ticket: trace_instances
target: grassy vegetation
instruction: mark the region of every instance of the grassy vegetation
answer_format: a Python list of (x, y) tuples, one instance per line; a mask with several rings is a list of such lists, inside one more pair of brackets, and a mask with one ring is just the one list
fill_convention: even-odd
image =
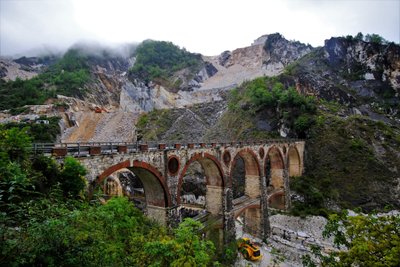
[(138, 138), (143, 140), (150, 141), (162, 140), (162, 136), (172, 125), (179, 115), (171, 110), (154, 110), (152, 111), (141, 115), (136, 126), (137, 130)]
[(225, 141), (240, 140), (262, 140), (272, 138), (278, 138), (279, 134), (275, 131), (266, 131), (258, 128), (256, 121), (260, 119), (263, 120), (262, 115), (256, 114), (240, 109), (236, 109), (234, 110), (229, 110), (229, 112), (225, 112), (213, 127), (209, 129), (205, 135), (205, 139), (212, 140), (221, 140)]
[(146, 81), (155, 81), (169, 87), (179, 87), (182, 81), (178, 80), (174, 82), (170, 82), (170, 77), (177, 71), (187, 68), (191, 69), (194, 72), (198, 71), (201, 65), (201, 55), (188, 52), (184, 49), (182, 49), (170, 42), (148, 40), (139, 45), (136, 50), (136, 61), (130, 72), (132, 74)]
[(298, 136), (303, 137), (314, 122), (314, 118), (313, 117), (317, 110), (316, 101), (314, 98), (301, 95), (291, 86), (285, 86), (281, 80), (283, 76), (277, 77), (263, 77), (244, 83), (238, 88), (231, 91), (229, 102), (229, 109), (234, 112), (241, 113), (240, 110), (244, 109), (244, 113), (251, 114), (256, 114), (266, 110), (270, 111), (276, 121), (284, 121), (285, 125), (294, 130)]
[(77, 50), (71, 49), (56, 63), (43, 73), (29, 80), (22, 80), (18, 78), (14, 81), (5, 82), (0, 79), (0, 95), (2, 96), (0, 99), (0, 110), (9, 109), (14, 109), (14, 113), (18, 112), (17, 108), (26, 105), (31, 105), (42, 104), (49, 98), (55, 97), (58, 94), (78, 97), (82, 96), (86, 93), (83, 88), (84, 84), (88, 82), (90, 78), (89, 70), (85, 56)]
[(381, 122), (376, 122), (360, 116), (353, 116), (347, 119), (343, 119), (330, 115), (320, 115), (318, 122), (312, 129), (310, 137), (307, 141), (306, 150), (307, 155), (306, 166), (306, 176), (291, 179), (291, 188), (305, 198), (303, 202), (294, 202), (294, 214), (316, 214), (325, 215), (330, 212), (325, 207), (335, 208), (329, 204), (336, 203), (342, 208), (351, 208), (360, 207), (367, 211), (374, 209), (382, 209), (394, 203), (389, 192), (396, 183), (396, 173), (392, 171), (400, 164), (400, 159), (393, 154), (400, 150), (400, 129), (391, 127)]

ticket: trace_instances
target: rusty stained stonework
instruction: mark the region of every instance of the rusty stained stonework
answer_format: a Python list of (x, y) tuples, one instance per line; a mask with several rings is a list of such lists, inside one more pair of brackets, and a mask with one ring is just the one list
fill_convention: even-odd
[[(132, 171), (143, 183), (146, 196), (147, 215), (165, 225), (175, 226), (180, 221), (178, 209), (181, 203), (180, 194), (184, 176), (190, 164), (196, 161), (200, 163), (206, 176), (206, 210), (211, 214), (222, 218), (221, 226), (225, 232), (234, 233), (234, 221), (237, 216), (243, 215), (244, 219), (257, 228), (254, 232), (261, 237), (267, 237), (269, 233), (268, 209), (274, 209), (287, 210), (290, 206), (289, 176), (301, 176), (304, 166), (304, 141), (280, 141), (278, 142), (254, 143), (205, 144), (184, 146), (179, 143), (171, 149), (166, 148), (165, 145), (160, 145), (157, 150), (151, 150), (146, 147), (141, 147), (139, 152), (115, 154), (107, 155), (93, 155), (77, 159), (88, 169), (87, 179), (91, 185), (104, 184), (107, 178), (116, 172), (125, 169)], [(232, 185), (232, 173), (238, 156), (243, 159), (245, 166), (245, 194), (247, 198), (246, 202), (237, 206), (233, 204)]]

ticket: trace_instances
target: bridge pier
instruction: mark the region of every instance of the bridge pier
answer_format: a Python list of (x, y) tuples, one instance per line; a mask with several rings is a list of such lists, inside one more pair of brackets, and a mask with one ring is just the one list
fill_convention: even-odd
[(247, 175), (245, 176), (246, 182), (245, 191), (245, 195), (249, 196), (251, 198), (256, 198), (260, 196), (260, 176), (256, 175)]
[(224, 205), (223, 217), (224, 237), (224, 244), (226, 245), (236, 240), (236, 236), (235, 219), (234, 215), (233, 206), (233, 193), (231, 188), (226, 188), (224, 191), (224, 197), (223, 195)]
[(222, 210), (223, 188), (224, 187), (218, 186), (207, 185), (206, 196), (206, 208), (208, 212), (209, 212), (213, 215), (217, 215), (221, 214)]
[(267, 240), (267, 239), (270, 235), (271, 231), (269, 219), (268, 204), (268, 198), (267, 179), (266, 177), (262, 177), (261, 182), (261, 196), (260, 203), (261, 211), (262, 215), (261, 222), (262, 231), (261, 236), (263, 240)]
[(181, 216), (179, 213), (178, 206), (172, 206), (174, 207), (170, 207), (166, 208), (167, 224), (168, 227), (172, 228), (176, 228), (179, 224), (181, 220)]
[(285, 210), (289, 210), (291, 207), (290, 187), (289, 175), (289, 171), (288, 168), (287, 168), (283, 170), (284, 185), (285, 191), (284, 190), (285, 195)]
[(159, 223), (160, 224), (166, 226), (168, 222), (167, 213), (167, 208), (156, 206), (151, 205), (147, 204), (146, 209), (147, 216), (153, 219)]

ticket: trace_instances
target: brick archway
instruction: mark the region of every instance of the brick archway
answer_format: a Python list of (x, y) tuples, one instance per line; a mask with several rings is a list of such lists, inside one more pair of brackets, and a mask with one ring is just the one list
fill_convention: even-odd
[(280, 188), (283, 188), (284, 184), (283, 170), (285, 169), (284, 159), (282, 154), (280, 150), (275, 146), (272, 146), (268, 151), (265, 162), (265, 173), (268, 181), (267, 184), (271, 186), (276, 190)]
[(101, 184), (105, 178), (109, 176), (113, 173), (117, 171), (125, 168), (131, 170), (141, 181), (144, 187), (146, 198), (146, 202), (151, 205), (161, 207), (167, 207), (171, 206), (171, 198), (167, 184), (165, 179), (161, 173), (153, 166), (145, 162), (139, 161), (135, 161), (131, 164), (129, 160), (116, 164), (108, 168), (100, 174), (97, 178), (96, 183)]
[(282, 209), (285, 209), (285, 195), (284, 191), (279, 191), (274, 193), (268, 197), (268, 206), (272, 208), (284, 210)]
[(301, 174), (301, 161), (299, 153), (297, 147), (292, 145), (291, 147), (290, 145), (287, 155), (288, 169), (289, 173), (289, 177), (300, 176)]
[(193, 162), (198, 161), (201, 165), (205, 173), (206, 177), (207, 185), (218, 186), (224, 187), (225, 183), (223, 176), (222, 167), (220, 163), (217, 158), (207, 153), (201, 154), (196, 152), (186, 163), (180, 174), (178, 182), (178, 204), (180, 204), (180, 191), (183, 181), (183, 179), (189, 167)]
[(239, 158), (243, 160), (244, 164), (245, 176), (245, 195), (249, 196), (253, 198), (255, 197), (259, 197), (261, 193), (260, 190), (260, 182), (261, 172), (259, 163), (257, 157), (256, 153), (251, 149), (247, 148), (241, 150), (237, 152), (232, 162), (229, 174), (229, 183), (231, 187), (233, 184), (233, 175), (235, 167)]
[(268, 151), (266, 158), (265, 165), (265, 169), (268, 187), (267, 190), (269, 197), (268, 203), (276, 208), (281, 209), (285, 209), (286, 199), (285, 191), (287, 190), (285, 182), (285, 165), (284, 158), (279, 148), (273, 145)]
[(242, 215), (247, 209), (261, 209), (261, 205), (259, 204), (252, 204), (254, 205), (250, 205), (245, 207), (241, 209), (236, 213), (236, 211), (234, 217), (235, 219)]
[(183, 180), (186, 173), (190, 165), (195, 161), (199, 162), (203, 169), (206, 177), (207, 192), (206, 201), (207, 210), (208, 208), (211, 213), (218, 213), (222, 208), (222, 192), (226, 182), (224, 178), (221, 164), (216, 157), (207, 153), (195, 153), (186, 163), (181, 172), (179, 178), (178, 182), (177, 199), (177, 204), (180, 205), (181, 203), (181, 192), (183, 184)]
[(257, 236), (261, 236), (262, 232), (262, 214), (261, 205), (257, 204), (253, 204), (255, 205), (250, 205), (240, 210), (239, 211), (239, 212), (234, 215), (235, 219), (243, 215), (243, 231), (251, 234)]
[(237, 152), (231, 165), (229, 179), (230, 179), (229, 183), (231, 184), (232, 174), (234, 168), (236, 164), (236, 160), (240, 157), (242, 158), (245, 164), (245, 167), (246, 175), (250, 175), (259, 176), (261, 172), (259, 163), (257, 159), (257, 156), (254, 151), (248, 148), (244, 149), (243, 149), (238, 152)]

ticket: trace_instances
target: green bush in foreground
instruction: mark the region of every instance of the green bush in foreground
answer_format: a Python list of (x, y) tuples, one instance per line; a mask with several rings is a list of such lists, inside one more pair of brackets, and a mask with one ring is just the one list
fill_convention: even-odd
[[(333, 252), (328, 255), (323, 255), (319, 247), (314, 247), (314, 253), (321, 262), (321, 266), (400, 266), (400, 215), (394, 215), (378, 216), (374, 214), (350, 216), (345, 211), (341, 214), (333, 214), (329, 216), (329, 220), (323, 233), (325, 237), (334, 236), (334, 244), (341, 250)], [(303, 264), (306, 266), (316, 266), (309, 255), (303, 258)]]

